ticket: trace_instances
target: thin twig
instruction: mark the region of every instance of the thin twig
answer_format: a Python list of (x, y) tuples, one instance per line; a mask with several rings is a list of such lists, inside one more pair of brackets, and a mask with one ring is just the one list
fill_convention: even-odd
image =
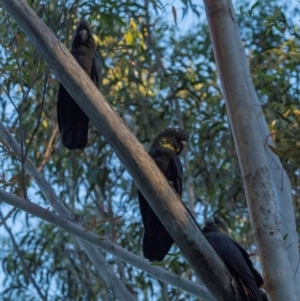
[(5, 217), (2, 217), (2, 221), (0, 222), (0, 226), (2, 226), (10, 217), (10, 216), (18, 209), (14, 207), (14, 208), (11, 209)]
[(38, 169), (39, 171), (43, 171), (42, 170), (44, 166), (49, 160), (52, 152), (54, 148), (55, 143), (56, 135), (58, 132), (58, 124), (57, 124), (54, 129), (50, 138), (45, 152), (44, 157), (41, 164)]
[(37, 123), (37, 126), (36, 126), (32, 135), (29, 142), (24, 155), (24, 159), (23, 160), (25, 161), (29, 150), (32, 143), (34, 137), (37, 132), (39, 127), (41, 124), (42, 118), (42, 114), (44, 106), (46, 91), (47, 84), (48, 78), (50, 71), (48, 67), (47, 68), (44, 80), (43, 88), (43, 92), (42, 101)]

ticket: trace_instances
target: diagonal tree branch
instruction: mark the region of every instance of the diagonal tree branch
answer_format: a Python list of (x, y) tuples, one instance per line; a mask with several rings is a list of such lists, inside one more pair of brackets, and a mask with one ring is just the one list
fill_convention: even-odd
[(0, 200), (10, 205), (20, 209), (56, 226), (81, 239), (94, 245), (115, 256), (123, 261), (144, 271), (159, 280), (165, 283), (170, 284), (183, 290), (204, 300), (211, 301), (215, 301), (215, 300), (205, 287), (171, 273), (165, 269), (151, 265), (151, 263), (131, 253), (112, 242), (97, 235), (90, 231), (85, 229), (81, 226), (77, 225), (54, 213), (31, 202), (24, 202), (24, 199), (0, 189)]
[(60, 43), (46, 25), (42, 22), (25, 2), (20, 0), (0, 0), (1, 4), (14, 18), (43, 57), (70, 94), (89, 117), (113, 148), (118, 157), (133, 179), (157, 215), (169, 232), (198, 276), (218, 301), (240, 299), (237, 293), (238, 289), (233, 289), (231, 282), (232, 277), (226, 267), (202, 233), (199, 227), (174, 190), (169, 184), (156, 165), (133, 134), (111, 107), (85, 72), (81, 69), (76, 61), (64, 45)]
[[(123, 300), (134, 301), (135, 299), (129, 292), (124, 284), (114, 272), (101, 253), (97, 248), (79, 239), (77, 240), (81, 246), (85, 251), (95, 266), (100, 275), (104, 280), (111, 291), (113, 291), (119, 300)], [(57, 196), (49, 184), (38, 170), (30, 160), (26, 158), (24, 165), (28, 173), (33, 179), (40, 189), (45, 197), (51, 205), (58, 213), (61, 216), (67, 220), (77, 223), (75, 219), (64, 205)], [(8, 130), (1, 121), (0, 124), (0, 135), (12, 149), (20, 160), (21, 149), (20, 151), (20, 146), (14, 138), (10, 134)]]
[[(272, 153), (272, 161), (266, 153), (264, 146), (267, 139), (269, 144), (273, 144), (257, 95), (252, 82), (250, 72), (231, 0), (204, 0), (206, 11), (217, 67), (221, 82), (234, 139), (242, 174), (252, 226), (254, 230), (264, 274), (267, 292), (272, 301), (299, 300), (299, 293), (296, 299), (295, 286), (299, 291), (299, 276), (294, 285), (291, 265), (295, 271), (299, 256), (294, 214), (292, 205), (290, 183), (285, 173), (281, 173), (283, 168), (277, 156)], [(283, 236), (288, 233), (290, 237), (291, 247), (291, 262), (289, 262)], [(278, 174), (284, 177), (285, 187), (278, 188)], [(283, 212), (279, 213), (280, 208)], [(289, 225), (286, 229), (285, 224)]]
[[(159, 280), (180, 288), (196, 296), (198, 296), (208, 301), (215, 300), (207, 290), (205, 287), (202, 287), (187, 280), (181, 278), (163, 269), (153, 266), (147, 261), (136, 256), (114, 244), (114, 243), (107, 240), (99, 240), (99, 237), (94, 234), (96, 238), (89, 242), (101, 247), (104, 250), (109, 252), (124, 261), (148, 273)], [(52, 206), (63, 218), (55, 217), (64, 225), (70, 224), (69, 220), (73, 224), (75, 220), (72, 216), (69, 218), (69, 212), (57, 197), (49, 184), (39, 172), (33, 164), (30, 159), (27, 158), (25, 162), (25, 166), (28, 172), (35, 181), (45, 196), (51, 200)], [(46, 219), (49, 215), (54, 214), (45, 209), (29, 202), (24, 203), (22, 199), (22, 203), (10, 203), (10, 204), (27, 212), (35, 215), (64, 229), (80, 238), (80, 235), (77, 235), (69, 231), (59, 224)], [(17, 142), (11, 135), (9, 131), (0, 120), (0, 136), (3, 138), (16, 154), (19, 152), (19, 146)], [(85, 228), (75, 225), (80, 229), (80, 233), (85, 232)], [(2, 201), (6, 202), (2, 194), (5, 191), (1, 191), (0, 196)], [(40, 209), (40, 215), (36, 214), (38, 209)], [(31, 211), (27, 211), (27, 208), (31, 208)]]

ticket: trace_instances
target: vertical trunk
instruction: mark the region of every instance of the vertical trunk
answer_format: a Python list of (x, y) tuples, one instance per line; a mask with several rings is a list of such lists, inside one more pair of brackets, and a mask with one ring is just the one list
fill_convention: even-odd
[[(264, 140), (268, 137), (269, 133), (252, 81), (244, 50), (238, 29), (237, 22), (231, 0), (205, 0), (206, 12), (209, 25), (214, 52), (231, 125), (243, 179), (252, 226), (254, 230), (264, 274), (266, 288), (271, 301), (296, 300), (295, 289), (291, 268), (282, 236), (288, 232), (294, 249), (290, 256), (292, 267), (295, 263), (297, 243), (291, 199), (290, 185), (277, 157), (276, 160), (277, 165), (271, 162), (264, 148)], [(287, 215), (278, 215), (279, 204), (283, 201), (275, 198), (282, 196), (282, 189), (284, 190), (284, 202), (287, 202)], [(284, 174), (284, 187), (277, 188), (280, 177)], [(289, 227), (279, 225), (288, 223)], [(289, 220), (282, 220), (288, 216)]]
[(282, 235), (286, 237), (285, 241), (285, 245), (292, 271), (295, 287), (296, 295), (300, 301), (300, 259), (298, 245), (298, 235), (296, 231), (295, 215), (292, 198), (290, 181), (280, 161), (279, 157), (269, 150), (267, 145), (274, 145), (274, 143), (265, 119), (261, 111), (260, 107), (255, 107), (256, 113), (258, 117), (259, 125), (261, 136), (261, 141), (265, 146), (268, 153), (266, 156), (274, 192), (275, 193), (276, 207), (280, 230)]

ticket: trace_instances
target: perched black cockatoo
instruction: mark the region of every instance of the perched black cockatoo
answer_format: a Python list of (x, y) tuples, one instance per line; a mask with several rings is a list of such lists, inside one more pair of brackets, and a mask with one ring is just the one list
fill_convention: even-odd
[(244, 301), (266, 301), (268, 300), (265, 294), (259, 289), (263, 284), (263, 280), (258, 271), (254, 268), (247, 252), (236, 242), (225, 234), (220, 231), (221, 230), (225, 231), (225, 227), (222, 221), (217, 217), (212, 217), (207, 219), (203, 231), (206, 237), (210, 243), (224, 262), (232, 276), (240, 283), (244, 293)]
[[(59, 128), (62, 136), (63, 145), (70, 150), (75, 149), (83, 149), (87, 143), (89, 120), (88, 116), (83, 111), (75, 101), (69, 94), (61, 83), (60, 83), (57, 106), (57, 116)], [(78, 25), (72, 40), (71, 47), (71, 53), (85, 72), (89, 75), (98, 88), (100, 84), (101, 68), (101, 59), (99, 55), (96, 51), (96, 45), (90, 28), (88, 24), (85, 20), (81, 20)]]
[[(176, 191), (181, 198), (182, 193), (182, 165), (178, 157), (188, 140), (189, 136), (188, 132), (182, 129), (169, 128), (162, 131), (153, 142), (151, 147), (149, 153), (159, 168)], [(150, 261), (162, 261), (172, 246), (173, 240), (148, 203), (140, 191), (139, 191), (138, 196), (141, 214), (145, 230), (143, 240), (143, 252), (145, 257)]]

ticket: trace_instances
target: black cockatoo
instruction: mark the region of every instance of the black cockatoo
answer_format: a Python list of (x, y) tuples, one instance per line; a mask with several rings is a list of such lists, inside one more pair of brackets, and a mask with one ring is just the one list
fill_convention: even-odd
[(224, 234), (219, 230), (222, 229), (224, 233), (225, 227), (222, 221), (217, 217), (212, 217), (207, 219), (203, 231), (206, 237), (210, 243), (224, 262), (232, 276), (240, 283), (244, 293), (244, 301), (269, 301), (264, 293), (264, 292), (259, 289), (263, 284), (263, 280), (261, 276), (253, 266), (248, 253), (236, 242), (225, 234)]
[[(70, 150), (75, 149), (82, 149), (86, 146), (88, 134), (89, 118), (69, 94), (61, 83), (60, 83), (58, 95), (57, 110), (57, 116), (59, 128), (62, 136), (63, 145)], [(100, 84), (101, 68), (101, 59), (99, 55), (96, 51), (96, 45), (90, 28), (88, 24), (85, 20), (79, 21), (79, 23), (73, 37), (71, 45), (71, 53), (85, 72), (89, 75), (98, 88)]]
[[(176, 191), (181, 198), (182, 193), (182, 165), (178, 157), (188, 140), (189, 136), (188, 132), (182, 129), (169, 128), (162, 131), (153, 142), (151, 147), (149, 153), (159, 168)], [(139, 191), (138, 196), (141, 214), (145, 230), (143, 240), (143, 252), (145, 257), (150, 261), (162, 261), (172, 246), (173, 240), (148, 203), (140, 191)]]

